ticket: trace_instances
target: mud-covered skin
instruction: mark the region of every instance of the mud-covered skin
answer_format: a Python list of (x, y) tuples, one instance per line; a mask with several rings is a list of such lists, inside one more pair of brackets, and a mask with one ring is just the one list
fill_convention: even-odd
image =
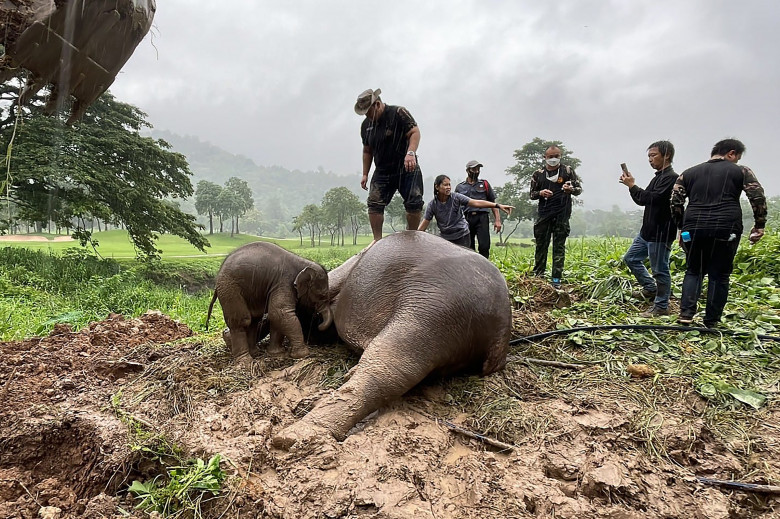
[(351, 427), (367, 415), (408, 391), (428, 376), (441, 376), (465, 371), (487, 375), (504, 368), (512, 326), (510, 300), (505, 279), (495, 266), (479, 254), (423, 232), (407, 231), (388, 236), (329, 274), (334, 324), (342, 340), (363, 354), (349, 380), (340, 388), (325, 398), (302, 420), (280, 432), (274, 439), (275, 446), (285, 448), (325, 431), (342, 440)]
[(75, 99), (71, 108), (69, 123), (79, 119), (90, 105), (112, 84), (117, 74), (150, 29), (156, 9), (156, 0), (19, 0), (12, 2), (0, 0), (0, 16), (6, 28), (4, 36), (5, 53), (0, 60), (0, 82), (19, 75), (21, 68), (31, 73), (18, 101), (21, 105), (49, 84), (53, 88), (47, 111), (52, 112), (64, 105), (70, 95)]
[(264, 333), (263, 317), (266, 313), (271, 336), (268, 351), (271, 355), (284, 353), (282, 343), (284, 336), (289, 339), (291, 357), (300, 358), (309, 354), (295, 307), (304, 307), (323, 316), (320, 328), (324, 330), (330, 327), (332, 320), (328, 294), (328, 277), (323, 267), (309, 260), (300, 257), (274, 244), (263, 242), (255, 242), (240, 247), (227, 256), (217, 275), (215, 292), (210, 305), (207, 319), (208, 323), (215, 300), (219, 299), (229, 334), (222, 334), (234, 358), (239, 364), (247, 365), (251, 362), (250, 349)]

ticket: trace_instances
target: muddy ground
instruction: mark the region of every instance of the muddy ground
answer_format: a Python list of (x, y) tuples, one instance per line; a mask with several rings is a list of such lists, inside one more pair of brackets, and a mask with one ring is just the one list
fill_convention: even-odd
[[(133, 507), (139, 502), (126, 492), (132, 480), (147, 481), (162, 472), (163, 451), (181, 450), (181, 456), (206, 458), (220, 452), (228, 479), (220, 496), (202, 503), (204, 517), (335, 518), (498, 518), (531, 517), (632, 519), (637, 518), (706, 518), (779, 517), (780, 504), (770, 495), (731, 491), (697, 483), (696, 475), (768, 484), (780, 477), (780, 415), (775, 404), (757, 413), (755, 421), (743, 426), (749, 437), (722, 438), (705, 426), (706, 403), (690, 390), (688, 381), (674, 387), (655, 388), (652, 379), (627, 379), (611, 391), (574, 391), (561, 397), (540, 389), (539, 372), (515, 361), (483, 386), (509, 388), (527, 416), (524, 424), (508, 424), (516, 448), (507, 452), (449, 430), (437, 418), (472, 427), (480, 418), (459, 412), (455, 400), (467, 394), (468, 380), (430, 382), (360, 423), (342, 444), (328, 438), (284, 452), (271, 447), (271, 435), (300, 417), (357, 359), (340, 347), (314, 347), (310, 358), (301, 360), (257, 358), (253, 374), (237, 371), (217, 338), (194, 336), (189, 328), (153, 311), (135, 320), (113, 315), (76, 333), (60, 325), (48, 336), (0, 345), (0, 518), (71, 517), (150, 517)], [(516, 311), (516, 330), (519, 336), (551, 327), (542, 307)], [(646, 414), (635, 396), (641, 392), (653, 396), (651, 428), (636, 426)], [(640, 432), (649, 430), (664, 452), (653, 451)]]

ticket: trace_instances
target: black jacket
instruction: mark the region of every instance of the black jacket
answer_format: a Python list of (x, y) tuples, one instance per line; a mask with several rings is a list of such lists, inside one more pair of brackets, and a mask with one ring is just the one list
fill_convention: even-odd
[(635, 184), (628, 190), (635, 204), (645, 207), (640, 235), (647, 242), (670, 242), (675, 239), (677, 230), (672, 218), (670, 206), (670, 200), (673, 187), (678, 176), (670, 166), (656, 172), (654, 177), (644, 190)]

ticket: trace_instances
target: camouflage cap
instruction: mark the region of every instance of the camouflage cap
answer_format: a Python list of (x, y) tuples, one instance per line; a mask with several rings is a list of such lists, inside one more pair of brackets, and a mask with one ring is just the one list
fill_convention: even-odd
[(358, 96), (357, 101), (354, 107), (355, 113), (362, 116), (365, 115), (370, 108), (381, 94), (381, 89), (371, 90), (373, 89), (367, 89)]
[(466, 168), (467, 170), (472, 168), (479, 167), (483, 167), (483, 163), (482, 165), (479, 161), (474, 160), (470, 160), (466, 165)]

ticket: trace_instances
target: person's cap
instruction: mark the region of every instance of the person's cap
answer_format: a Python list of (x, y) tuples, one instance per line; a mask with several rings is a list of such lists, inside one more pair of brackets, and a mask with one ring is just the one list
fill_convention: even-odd
[(470, 160), (466, 165), (466, 169), (469, 169), (477, 167), (485, 167), (480, 162), (475, 160)]
[(367, 89), (358, 96), (357, 101), (354, 107), (355, 113), (362, 116), (365, 115), (370, 108), (381, 94), (381, 89), (371, 90), (373, 89)]

